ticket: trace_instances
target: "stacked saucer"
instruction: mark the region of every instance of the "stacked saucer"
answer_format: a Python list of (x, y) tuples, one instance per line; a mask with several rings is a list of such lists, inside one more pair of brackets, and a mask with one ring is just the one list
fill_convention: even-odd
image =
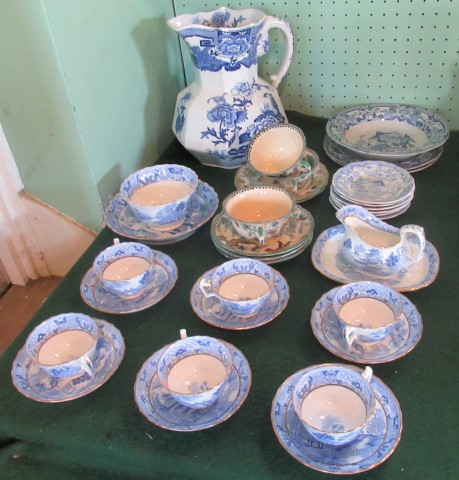
[(362, 206), (379, 218), (386, 219), (392, 218), (406, 211), (409, 207), (413, 198), (415, 189), (415, 183), (411, 174), (402, 168), (392, 163), (381, 161), (363, 161), (352, 163), (339, 169), (333, 176), (330, 191), (330, 203), (337, 209), (350, 204)]
[(442, 147), (449, 136), (449, 128), (447, 124), (439, 115), (411, 105), (391, 104), (368, 104), (349, 108), (331, 117), (326, 126), (327, 135), (324, 141), (324, 148), (328, 156), (333, 160), (342, 165), (367, 159), (382, 160), (393, 163), (398, 166), (412, 172), (424, 169), (436, 162), (442, 153)]

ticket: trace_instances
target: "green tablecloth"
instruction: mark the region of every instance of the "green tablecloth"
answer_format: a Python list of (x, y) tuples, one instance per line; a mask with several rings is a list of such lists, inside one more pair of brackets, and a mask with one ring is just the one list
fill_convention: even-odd
[[(275, 438), (270, 420), (271, 402), (279, 386), (292, 373), (309, 365), (326, 362), (345, 362), (325, 350), (314, 338), (309, 323), (312, 306), (323, 293), (338, 285), (314, 270), (310, 258), (311, 247), (294, 259), (273, 266), (287, 278), (292, 298), (283, 313), (270, 324), (249, 331), (226, 331), (207, 325), (194, 314), (189, 303), (189, 292), (196, 279), (205, 271), (225, 261), (210, 241), (210, 221), (189, 238), (176, 244), (154, 247), (170, 255), (177, 263), (179, 276), (176, 286), (164, 300), (143, 312), (123, 315), (102, 314), (86, 306), (79, 294), (80, 281), (98, 252), (109, 245), (116, 234), (105, 228), (13, 344), (0, 358), (0, 475), (1, 479), (56, 478), (103, 479), (107, 478), (262, 479), (320, 479), (328, 476), (305, 467), (289, 455)], [(409, 355), (392, 363), (374, 366), (374, 371), (394, 392), (402, 407), (404, 428), (400, 444), (388, 461), (371, 471), (358, 476), (362, 479), (459, 479), (459, 425), (457, 355), (459, 342), (458, 313), (458, 223), (459, 133), (453, 133), (446, 144), (442, 158), (429, 169), (415, 173), (416, 193), (410, 210), (389, 222), (397, 226), (410, 223), (423, 225), (428, 239), (438, 249), (442, 262), (438, 279), (427, 288), (407, 294), (423, 316), (424, 332), (420, 343)], [(133, 387), (138, 369), (152, 353), (178, 337), (179, 328), (186, 328), (189, 335), (206, 334), (224, 339), (238, 347), (247, 357), (254, 375), (251, 390), (241, 409), (227, 421), (209, 430), (190, 433), (168, 432), (148, 422), (139, 412), (134, 401)], [(87, 396), (73, 401), (55, 404), (38, 403), (23, 397), (12, 386), (10, 372), (13, 360), (34, 325), (55, 314), (76, 310), (109, 321), (121, 330), (126, 344), (126, 353), (120, 368), (106, 384)], [(232, 191), (235, 172), (202, 166), (175, 142), (161, 158), (161, 163), (183, 163), (193, 168), (201, 179), (216, 188), (221, 200)], [(338, 167), (326, 157), (322, 147), (326, 121), (289, 112), (289, 121), (304, 129), (308, 146), (316, 150), (332, 175)], [(303, 204), (315, 218), (315, 238), (323, 230), (338, 223), (328, 199), (328, 188), (321, 195)]]

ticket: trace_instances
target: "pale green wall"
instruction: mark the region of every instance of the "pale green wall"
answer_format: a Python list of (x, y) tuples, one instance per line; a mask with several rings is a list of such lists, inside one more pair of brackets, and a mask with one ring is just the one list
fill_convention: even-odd
[(117, 190), (122, 179), (134, 170), (154, 162), (173, 139), (171, 124), (177, 92), (183, 87), (183, 73), (177, 39), (164, 22), (174, 15), (171, 0), (0, 0), (0, 119), (27, 190), (40, 199), (85, 225), (96, 230), (101, 228), (102, 203)]
[[(85, 225), (97, 230), (101, 227), (102, 203), (117, 190), (122, 179), (130, 172), (154, 161), (173, 139), (171, 125), (176, 95), (185, 83), (178, 38), (164, 23), (175, 14), (211, 10), (224, 4), (218, 1), (186, 0), (0, 0), (0, 118), (27, 190), (34, 195)], [(292, 27), (296, 42), (292, 65), (279, 90), (284, 107), (312, 115), (327, 117), (348, 106), (368, 102), (401, 102), (412, 103), (440, 113), (454, 130), (459, 128), (458, 37), (459, 0), (295, 0), (247, 1), (225, 3), (235, 9), (254, 7), (284, 18)], [(260, 72), (265, 77), (276, 70), (282, 50), (280, 36), (273, 33), (271, 52), (260, 59)], [(187, 82), (194, 80), (187, 50), (182, 43)]]

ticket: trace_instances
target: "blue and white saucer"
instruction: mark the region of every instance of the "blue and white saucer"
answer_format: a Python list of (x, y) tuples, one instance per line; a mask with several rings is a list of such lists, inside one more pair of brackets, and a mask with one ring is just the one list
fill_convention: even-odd
[[(434, 164), (440, 157), (443, 151), (443, 146), (440, 146), (426, 152), (404, 159), (393, 161), (395, 164), (411, 173), (423, 170)], [(348, 165), (349, 163), (368, 160), (367, 158), (362, 157), (356, 153), (342, 146), (335, 142), (327, 135), (326, 135), (323, 142), (323, 148), (330, 159), (343, 166)], [(386, 159), (386, 161), (391, 161), (391, 160)]]
[(179, 404), (161, 384), (156, 375), (157, 362), (164, 348), (154, 353), (143, 365), (138, 373), (134, 387), (135, 401), (140, 411), (150, 422), (164, 429), (176, 431), (196, 431), (210, 428), (223, 422), (233, 415), (241, 406), (247, 397), (251, 384), (251, 371), (247, 359), (238, 349), (225, 341), (233, 356), (234, 367), (230, 375), (229, 380), (220, 396), (215, 403), (204, 409), (192, 409)]
[(290, 296), (289, 289), (287, 282), (283, 276), (275, 270), (275, 281), (274, 288), (266, 304), (260, 312), (248, 318), (242, 318), (235, 315), (225, 309), (215, 297), (206, 298), (199, 287), (201, 280), (205, 278), (209, 279), (216, 269), (216, 267), (201, 276), (194, 285), (190, 293), (190, 300), (193, 311), (205, 322), (209, 324), (223, 329), (232, 330), (239, 330), (255, 328), (268, 323), (281, 314), (287, 305)]
[(101, 285), (94, 272), (93, 268), (90, 268), (83, 278), (80, 287), (80, 294), (85, 303), (96, 310), (103, 312), (114, 314), (124, 314), (141, 311), (154, 305), (164, 298), (172, 289), (177, 281), (178, 273), (176, 264), (171, 257), (157, 250), (155, 259), (156, 264), (151, 283), (147, 289), (139, 295), (128, 299), (120, 297), (108, 291)]
[(344, 225), (338, 225), (329, 228), (322, 232), (316, 240), (312, 250), (311, 259), (314, 266), (317, 270), (325, 276), (339, 283), (349, 283), (359, 281), (377, 281), (399, 292), (417, 290), (425, 287), (431, 284), (436, 278), (439, 271), (440, 261), (438, 253), (434, 246), (430, 242), (426, 241), (426, 249), (424, 257), (415, 264), (393, 276), (385, 278), (375, 278), (357, 271), (345, 260), (342, 254), (342, 248), (344, 237)]
[(150, 227), (148, 222), (141, 220), (137, 218), (119, 193), (111, 200), (105, 210), (104, 219), (107, 226), (112, 230), (118, 234), (131, 239), (154, 245), (158, 245), (174, 243), (182, 240), (192, 235), (196, 230), (207, 222), (214, 214), (218, 206), (218, 196), (214, 189), (205, 182), (199, 181), (197, 189), (192, 198), (190, 211), (184, 223), (179, 227), (170, 231), (157, 231)]
[[(311, 468), (325, 473), (338, 474), (354, 474), (361, 473), (376, 467), (388, 459), (399, 443), (402, 431), (402, 413), (398, 402), (392, 391), (378, 378), (373, 375), (371, 382), (377, 400), (374, 412), (369, 422), (355, 440), (346, 445), (334, 446), (321, 443), (313, 439), (307, 431), (295, 413), (292, 402), (292, 395), (295, 383), (307, 369), (303, 369), (291, 376), (281, 385), (274, 398), (271, 411), (271, 419), (274, 431), (279, 441), (286, 451), (301, 463)], [(360, 369), (347, 365), (351, 368)]]
[(341, 358), (355, 363), (374, 364), (389, 362), (401, 358), (414, 349), (421, 339), (423, 327), (421, 316), (415, 306), (405, 296), (401, 295), (403, 306), (401, 322), (394, 328), (390, 335), (375, 343), (369, 343), (354, 341), (350, 347), (344, 339), (342, 328), (339, 324), (338, 319), (332, 308), (333, 298), (339, 288), (338, 286), (323, 295), (313, 307), (310, 320), (313, 333), (318, 341), (331, 353)]
[(50, 375), (31, 360), (24, 346), (18, 353), (14, 361), (11, 372), (13, 384), (18, 391), (26, 397), (39, 402), (54, 403), (72, 400), (88, 394), (100, 387), (113, 375), (118, 368), (123, 358), (125, 351), (124, 340), (120, 331), (113, 325), (103, 320), (95, 319), (99, 329), (100, 334), (97, 344), (97, 354), (94, 363), (96, 369), (92, 377), (85, 372), (76, 376), (68, 378), (58, 378)]

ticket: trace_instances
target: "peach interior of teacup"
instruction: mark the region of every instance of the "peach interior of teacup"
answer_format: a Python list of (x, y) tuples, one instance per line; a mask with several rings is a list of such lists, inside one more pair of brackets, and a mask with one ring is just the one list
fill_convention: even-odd
[(395, 318), (393, 310), (387, 304), (380, 300), (367, 297), (361, 297), (352, 299), (345, 303), (340, 309), (339, 316), (343, 322), (351, 326), (363, 328), (379, 328), (387, 326), (394, 322)]
[(270, 290), (270, 286), (265, 279), (258, 275), (241, 273), (233, 275), (224, 280), (220, 286), (218, 292), (220, 296), (229, 300), (234, 301), (254, 300), (267, 294)]
[(223, 382), (228, 374), (225, 365), (220, 359), (208, 354), (193, 354), (179, 360), (171, 369), (168, 375), (167, 380), (169, 390), (181, 394), (195, 394), (204, 392), (213, 388)]
[(192, 193), (193, 189), (191, 186), (184, 182), (176, 180), (165, 180), (144, 185), (135, 190), (130, 196), (130, 200), (132, 204), (143, 206), (160, 206), (172, 203)]
[(115, 260), (108, 265), (104, 270), (102, 274), (102, 279), (109, 281), (119, 281), (128, 280), (144, 273), (150, 266), (150, 262), (144, 258), (135, 256), (127, 256)]
[(77, 330), (73, 329), (60, 332), (54, 335), (44, 342), (38, 352), (37, 358), (39, 364), (47, 366), (53, 366), (65, 364), (81, 357), (92, 348), (95, 342), (93, 336), (89, 333), (83, 330)]
[(364, 424), (367, 417), (367, 413), (365, 405), (362, 399), (358, 394), (346, 387), (339, 385), (325, 385), (317, 388), (308, 393), (304, 399), (301, 406), (301, 417), (307, 424), (318, 430), (326, 432), (346, 432), (354, 430)]
[(283, 217), (290, 213), (293, 207), (292, 201), (289, 195), (285, 192), (279, 189), (265, 188), (256, 188), (240, 192), (228, 201), (226, 205), (226, 212), (236, 220), (244, 222), (261, 223), (274, 221)]
[(294, 166), (302, 155), (305, 148), (304, 139), (300, 131), (289, 127), (284, 127), (279, 126), (265, 131), (261, 133), (256, 137), (251, 146), (249, 152), (249, 161), (254, 168), (263, 173), (270, 174), (274, 174), (282, 172)]

